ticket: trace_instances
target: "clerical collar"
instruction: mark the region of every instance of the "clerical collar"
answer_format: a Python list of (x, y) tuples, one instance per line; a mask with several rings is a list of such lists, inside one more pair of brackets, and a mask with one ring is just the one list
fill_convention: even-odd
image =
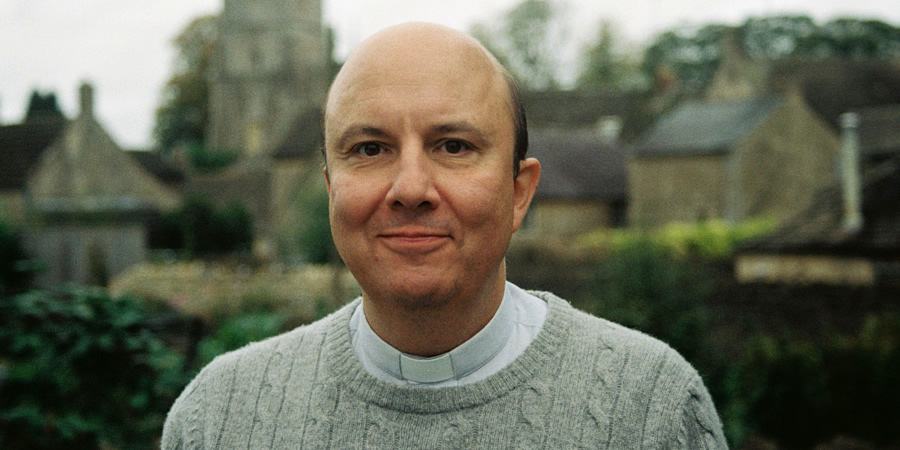
[(407, 354), (399, 351), (383, 340), (370, 328), (362, 307), (358, 308), (360, 316), (358, 321), (359, 345), (370, 361), (391, 376), (397, 379), (419, 384), (439, 383), (451, 379), (459, 380), (485, 365), (501, 351), (513, 332), (515, 324), (514, 317), (515, 312), (508, 284), (507, 284), (500, 306), (494, 316), (485, 327), (464, 343), (449, 352), (433, 357), (426, 358)]

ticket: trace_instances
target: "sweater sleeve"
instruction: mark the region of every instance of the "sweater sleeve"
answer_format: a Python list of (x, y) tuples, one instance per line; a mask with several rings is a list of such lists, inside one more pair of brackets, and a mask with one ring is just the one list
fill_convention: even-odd
[(710, 396), (699, 375), (688, 388), (686, 397), (682, 407), (682, 419), (679, 440), (684, 449), (727, 449), (728, 445), (723, 432), (723, 426)]

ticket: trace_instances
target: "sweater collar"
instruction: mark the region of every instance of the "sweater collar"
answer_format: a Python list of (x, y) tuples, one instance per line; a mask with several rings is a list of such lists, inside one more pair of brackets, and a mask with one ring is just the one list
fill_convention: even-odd
[(361, 351), (379, 368), (392, 378), (417, 384), (437, 383), (452, 379), (459, 380), (486, 364), (498, 354), (511, 336), (514, 326), (514, 308), (508, 283), (502, 301), (495, 314), (488, 324), (472, 337), (451, 351), (434, 357), (425, 358), (401, 352), (380, 338), (368, 325), (363, 308), (356, 308), (360, 316), (358, 322), (358, 343)]

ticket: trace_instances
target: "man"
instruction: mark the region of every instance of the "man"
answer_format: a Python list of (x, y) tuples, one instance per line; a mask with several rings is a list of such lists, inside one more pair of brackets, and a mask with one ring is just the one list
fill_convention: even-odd
[(540, 179), (540, 163), (524, 156), (527, 143), (524, 115), (515, 85), (493, 57), (471, 37), (436, 25), (408, 24), (387, 29), (367, 40), (351, 55), (331, 86), (325, 112), (325, 159), (332, 231), (337, 249), (362, 288), (361, 298), (321, 321), (217, 358), (187, 387), (168, 414), (162, 448), (298, 448), (302, 447), (447, 448), (721, 448), (726, 446), (717, 414), (700, 377), (677, 353), (654, 339), (577, 311), (549, 293), (526, 292), (506, 282), (504, 257), (511, 237), (521, 223)]

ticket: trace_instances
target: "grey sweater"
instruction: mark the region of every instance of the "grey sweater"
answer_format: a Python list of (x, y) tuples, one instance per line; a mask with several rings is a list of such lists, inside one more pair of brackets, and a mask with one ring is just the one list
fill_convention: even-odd
[(538, 336), (517, 360), (485, 380), (459, 387), (437, 388), (400, 387), (377, 380), (363, 369), (351, 347), (348, 321), (358, 300), (321, 321), (218, 357), (191, 382), (169, 411), (162, 439), (162, 449), (373, 448), (681, 448), (688, 449), (727, 448), (720, 421), (700, 376), (675, 351), (655, 339), (573, 309), (568, 303), (550, 294), (532, 292), (549, 303), (548, 318)]

